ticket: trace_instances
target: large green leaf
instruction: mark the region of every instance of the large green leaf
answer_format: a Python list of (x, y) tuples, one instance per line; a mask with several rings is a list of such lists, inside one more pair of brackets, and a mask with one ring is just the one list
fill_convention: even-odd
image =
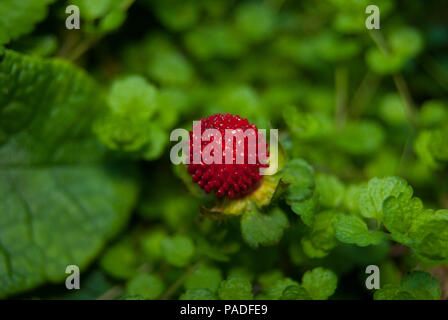
[(115, 234), (126, 221), (136, 199), (137, 185), (129, 175), (123, 175), (123, 167), (104, 163), (105, 153), (91, 134), (92, 121), (102, 112), (102, 100), (96, 84), (81, 71), (65, 62), (40, 60), (26, 57), (7, 50), (0, 58), (0, 297), (22, 292), (37, 286), (47, 281), (58, 282), (64, 279), (66, 266), (74, 264), (82, 268), (86, 267), (102, 248), (109, 237)]
[(0, 46), (27, 33), (31, 32), (35, 24), (41, 21), (46, 17), (47, 11), (47, 6), (56, 0), (0, 0)]

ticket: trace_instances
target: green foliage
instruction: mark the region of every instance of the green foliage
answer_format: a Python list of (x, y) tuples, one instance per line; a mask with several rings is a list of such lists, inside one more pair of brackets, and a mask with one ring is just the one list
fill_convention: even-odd
[(282, 298), (284, 294), (285, 290), (286, 290), (292, 286), (299, 286), (298, 282), (295, 281), (289, 278), (281, 278), (276, 281), (269, 286), (265, 289), (267, 298), (270, 299), (274, 300), (278, 300)]
[(126, 287), (126, 294), (130, 296), (138, 296), (148, 300), (153, 300), (160, 296), (164, 289), (164, 284), (160, 277), (156, 275), (148, 274), (141, 274), (134, 277), (127, 282)]
[[(96, 94), (96, 84), (80, 70), (63, 62), (38, 60), (7, 51), (0, 62), (0, 86), (2, 90), (0, 101), (0, 133), (4, 138), (0, 145), (0, 199), (1, 222), (0, 243), (0, 297), (21, 292), (48, 281), (60, 281), (64, 279), (66, 266), (73, 263), (85, 269), (104, 246), (106, 240), (115, 234), (127, 219), (136, 199), (137, 187), (133, 180), (133, 175), (129, 168), (104, 164), (104, 151), (97, 143), (90, 131), (91, 122), (102, 112), (103, 104)], [(45, 100), (36, 99), (36, 96), (45, 97)], [(83, 117), (88, 110), (90, 117)]]
[(396, 177), (388, 177), (381, 179), (375, 178), (371, 179), (365, 187), (361, 188), (358, 200), (358, 206), (359, 206), (361, 215), (367, 218), (381, 219), (383, 215), (383, 203), (388, 197), (401, 195), (401, 193), (409, 197), (412, 195), (412, 189), (403, 179)]
[(213, 267), (205, 265), (201, 265), (199, 268), (195, 269), (192, 273), (188, 275), (185, 281), (184, 286), (187, 291), (191, 289), (208, 289), (213, 292), (217, 290), (222, 280), (222, 277), (220, 269)]
[(218, 292), (220, 300), (251, 300), (253, 297), (252, 292), (252, 288), (251, 283), (247, 280), (243, 278), (239, 277), (231, 277), (226, 280), (222, 281), (219, 288)]
[(133, 0), (99, 0), (95, 1), (83, 0), (67, 0), (68, 4), (78, 6), (81, 14), (80, 15), (84, 20), (84, 27), (88, 33), (101, 35), (118, 29), (125, 21), (127, 16), (126, 9), (132, 4)]
[(157, 89), (151, 85), (141, 76), (129, 76), (123, 79), (116, 80), (113, 84), (108, 97), (108, 101), (109, 111), (106, 116), (98, 120), (95, 124), (95, 130), (101, 142), (111, 149), (129, 152), (139, 152), (146, 159), (153, 159), (160, 156), (166, 144), (166, 134), (163, 127), (156, 123), (150, 123), (149, 121), (157, 111), (158, 104), (157, 99)]
[(182, 300), (217, 300), (216, 296), (211, 290), (207, 289), (202, 289), (198, 288), (200, 289), (190, 289), (181, 295), (179, 299)]
[(375, 300), (438, 300), (441, 295), (441, 290), (438, 281), (426, 272), (420, 271), (415, 271), (403, 277), (399, 285), (389, 284), (376, 291), (374, 296)]
[(192, 241), (189, 237), (178, 235), (174, 236), (165, 238), (161, 243), (161, 247), (163, 255), (167, 262), (173, 265), (178, 267), (182, 267), (188, 264), (193, 256), (195, 247)]
[(0, 19), (0, 46), (6, 43), (32, 31), (34, 25), (46, 18), (48, 5), (56, 0), (25, 0), (21, 1), (5, 0), (0, 3), (0, 12), (2, 13)]
[(315, 300), (325, 300), (329, 297), (335, 292), (337, 285), (337, 276), (330, 270), (319, 267), (307, 272), (303, 275), (302, 281), (302, 285), (314, 301)]
[[(270, 299), (293, 300), (336, 299), (445, 299), (443, 271), (448, 263), (448, 189), (447, 185), (448, 129), (446, 24), (440, 13), (441, 1), (411, 2), (405, 6), (391, 0), (375, 0), (381, 11), (381, 30), (365, 29), (367, 0), (291, 1), (163, 0), (0, 0), (0, 298), (83, 299)], [(174, 167), (170, 161), (170, 132), (176, 128), (191, 129), (192, 122), (214, 113), (233, 113), (247, 118), (261, 129), (279, 129), (279, 172), (264, 177), (256, 191), (235, 200), (208, 195), (194, 183), (185, 165)], [(65, 268), (74, 263), (81, 268), (82, 289), (68, 292), (64, 286)], [(365, 290), (365, 267), (377, 264), (381, 273), (381, 288), (375, 292)], [(71, 4), (80, 6), (81, 30), (66, 30), (66, 7)]]
[(360, 217), (348, 215), (340, 214), (334, 223), (335, 233), (336, 238), (340, 241), (345, 243), (354, 244), (364, 247), (370, 245), (375, 245), (380, 243), (386, 238), (384, 233), (377, 231), (370, 232), (365, 221), (363, 221)]
[(135, 274), (137, 267), (138, 262), (138, 258), (128, 240), (122, 242), (108, 248), (101, 258), (100, 264), (102, 268), (106, 273), (115, 278), (122, 279), (127, 279), (131, 277)]
[(291, 206), (291, 210), (300, 216), (302, 220), (306, 225), (311, 226), (314, 221), (314, 215), (316, 210), (318, 198), (314, 178), (314, 169), (302, 159), (295, 159), (287, 163), (287, 164), (283, 170), (283, 176), (282, 181), (289, 185), (285, 193), (285, 199), (287, 204)]
[(251, 210), (247, 210), (241, 218), (241, 224), (242, 236), (249, 245), (253, 247), (257, 247), (260, 245), (272, 245), (278, 243), (283, 234), (283, 230), (288, 226), (288, 221), (284, 213), (278, 208), (267, 214), (261, 213), (253, 206)]

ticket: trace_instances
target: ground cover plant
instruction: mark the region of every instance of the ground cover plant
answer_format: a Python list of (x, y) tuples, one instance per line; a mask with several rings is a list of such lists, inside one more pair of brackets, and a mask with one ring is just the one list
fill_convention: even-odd
[[(245, 1), (211, 0), (0, 0), (0, 298), (42, 299), (254, 299), (321, 300), (326, 299), (431, 300), (446, 299), (448, 292), (448, 41), (448, 4), (441, 0), (414, 1), (394, 0)], [(177, 128), (192, 129), (192, 122), (214, 115), (223, 121), (279, 130), (279, 171), (275, 175), (258, 177), (248, 167), (237, 173), (247, 180), (222, 180), (215, 167), (205, 173), (199, 167), (172, 164), (170, 133)], [(81, 269), (81, 290), (66, 290), (66, 268), (73, 264)], [(366, 6), (376, 4), (381, 11), (381, 29), (366, 29)], [(67, 29), (67, 5), (77, 5), (80, 13), (80, 29)], [(368, 266), (377, 266), (380, 274), (379, 289), (366, 286)]]

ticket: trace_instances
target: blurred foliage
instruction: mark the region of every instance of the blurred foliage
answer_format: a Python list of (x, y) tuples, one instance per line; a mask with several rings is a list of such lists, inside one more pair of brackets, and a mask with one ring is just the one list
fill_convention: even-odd
[[(116, 228), (123, 232), (107, 246), (103, 237), (94, 252), (82, 253), (83, 287), (79, 295), (68, 295), (64, 288), (44, 287), (25, 294), (24, 298), (221, 299), (438, 299), (447, 295), (431, 275), (435, 266), (448, 267), (448, 211), (439, 208), (448, 208), (448, 50), (447, 2), (440, 0), (414, 1), (394, 0), (330, 0), (322, 1), (262, 0), (59, 0), (0, 1), (0, 163), (7, 169), (12, 166), (47, 165), (57, 163), (67, 154), (76, 154), (71, 160), (101, 154), (101, 161), (115, 164), (101, 176), (107, 186), (109, 175), (123, 174), (122, 165), (134, 165), (140, 176), (131, 183), (141, 194), (127, 213), (134, 212), (129, 224), (122, 218)], [(218, 221), (202, 215), (199, 209), (214, 202), (192, 186), (183, 170), (169, 163), (170, 131), (176, 127), (190, 129), (192, 121), (219, 112), (238, 114), (263, 128), (278, 128), (287, 159), (273, 201), (265, 206), (246, 205), (244, 214)], [(43, 283), (45, 277), (23, 286), (15, 273), (30, 279), (36, 271), (26, 266), (20, 249), (8, 254), (11, 230), (0, 220), (0, 275), (8, 285), (0, 297), (23, 292)], [(79, 127), (56, 112), (72, 105), (81, 128), (87, 121), (93, 132), (78, 135), (52, 131)], [(374, 292), (365, 289), (365, 268), (372, 263), (381, 268), (381, 289)], [(66, 5), (77, 4), (81, 12), (81, 30), (65, 30)], [(381, 30), (365, 29), (366, 6), (376, 4), (381, 10)], [(111, 198), (127, 197), (116, 189), (84, 206), (93, 214)], [(97, 180), (82, 176), (88, 186), (74, 187), (73, 195), (83, 198), (101, 186)], [(88, 79), (69, 84), (76, 64), (101, 86), (93, 90)], [(32, 206), (31, 219), (50, 213), (52, 203)], [(58, 94), (56, 79), (62, 79), (65, 90), (75, 96), (71, 102)], [(37, 190), (41, 181), (24, 173), (19, 187), (33, 184)], [(0, 181), (0, 200), (7, 204), (12, 192)], [(40, 144), (29, 144), (22, 128), (31, 136), (39, 133)], [(28, 122), (33, 108), (46, 111), (34, 122)], [(27, 83), (3, 70), (23, 70)], [(61, 281), (65, 270), (54, 270), (49, 280)], [(64, 67), (47, 62), (55, 58), (65, 60)], [(60, 231), (57, 241), (64, 243), (70, 239)], [(24, 221), (12, 221), (7, 224), (24, 228)], [(78, 94), (79, 87), (90, 93), (86, 98)], [(98, 283), (103, 293), (88, 289)], [(48, 258), (63, 264), (57, 254)], [(68, 202), (61, 209), (80, 205)], [(40, 260), (39, 268), (45, 268), (45, 260)], [(39, 88), (51, 88), (47, 95)], [(82, 141), (95, 141), (85, 146)]]

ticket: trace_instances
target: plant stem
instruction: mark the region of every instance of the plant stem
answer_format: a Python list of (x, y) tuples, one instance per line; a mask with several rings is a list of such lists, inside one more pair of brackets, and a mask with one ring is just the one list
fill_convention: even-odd
[(349, 109), (351, 112), (352, 117), (356, 118), (361, 116), (366, 106), (371, 100), (381, 81), (381, 77), (370, 71), (368, 71), (362, 80), (360, 84), (354, 94), (351, 102), (349, 106)]
[(120, 296), (122, 293), (124, 289), (122, 285), (118, 285), (111, 288), (107, 291), (97, 298), (97, 300), (113, 300)]
[(416, 128), (415, 112), (415, 108), (414, 103), (405, 80), (402, 75), (400, 73), (393, 75), (393, 80), (402, 100), (403, 100), (406, 109), (406, 113), (408, 120), (413, 128)]
[(335, 121), (337, 125), (343, 125), (346, 120), (347, 105), (348, 87), (348, 69), (344, 66), (340, 66), (336, 68), (335, 75), (336, 104), (335, 107)]
[[(398, 92), (402, 100), (405, 107), (405, 112), (407, 116), (409, 122), (414, 131), (416, 128), (415, 113), (415, 109), (413, 100), (405, 80), (401, 73), (397, 73), (393, 75), (393, 79)], [(385, 55), (390, 55), (391, 53), (384, 38), (381, 33), (377, 30), (370, 30), (369, 34), (373, 40), (376, 44), (379, 50)]]
[(68, 60), (73, 62), (77, 60), (86, 52), (98, 41), (101, 39), (101, 36), (94, 35), (90, 35), (85, 39), (71, 51), (72, 52), (66, 56)]
[(183, 275), (176, 280), (165, 292), (159, 299), (162, 300), (168, 300), (182, 285), (185, 281), (188, 275), (192, 273), (201, 263), (202, 262), (197, 263), (186, 270)]

